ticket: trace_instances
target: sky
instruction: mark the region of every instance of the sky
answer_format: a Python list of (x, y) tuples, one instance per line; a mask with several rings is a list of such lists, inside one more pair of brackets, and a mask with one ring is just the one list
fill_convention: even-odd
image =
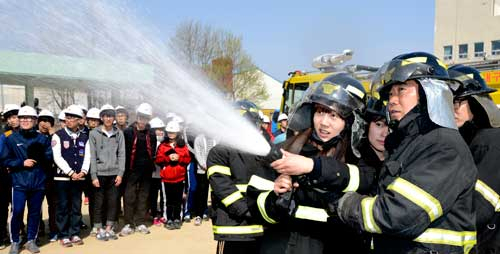
[(428, 0), (358, 0), (340, 1), (336, 0), (324, 1), (284, 1), (280, 0), (268, 1), (255, 0), (249, 1), (201, 1), (195, 0), (185, 1), (142, 0), (129, 2), (140, 17), (160, 31), (168, 39), (174, 32), (177, 26), (183, 21), (194, 20), (213, 27), (226, 30), (242, 38), (244, 50), (248, 53), (259, 68), (281, 82), (287, 78), (288, 72), (296, 70), (311, 71), (316, 70), (311, 66), (312, 58), (327, 53), (340, 53), (345, 49), (354, 50), (354, 57), (349, 63), (379, 66), (398, 54), (413, 51), (433, 52), (434, 10), (434, 0)]

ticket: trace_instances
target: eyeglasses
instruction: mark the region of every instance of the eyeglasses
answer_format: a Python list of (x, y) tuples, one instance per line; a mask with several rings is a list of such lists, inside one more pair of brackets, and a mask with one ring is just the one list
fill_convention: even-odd
[(460, 108), (460, 105), (461, 107), (464, 103), (464, 102), (468, 101), (465, 99), (456, 99), (453, 101), (453, 105), (455, 110), (459, 108)]
[(33, 118), (28, 118), (23, 117), (19, 118), (19, 121), (28, 122), (30, 122), (34, 120)]

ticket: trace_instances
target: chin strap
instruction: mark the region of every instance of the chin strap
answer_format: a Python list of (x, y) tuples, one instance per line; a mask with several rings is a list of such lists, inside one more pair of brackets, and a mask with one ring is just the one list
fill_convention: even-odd
[(325, 142), (320, 139), (315, 130), (314, 130), (311, 136), (311, 140), (315, 143), (321, 147), (321, 150), (327, 151), (336, 146), (338, 142), (342, 139), (341, 136), (342, 135), (338, 135), (329, 140)]

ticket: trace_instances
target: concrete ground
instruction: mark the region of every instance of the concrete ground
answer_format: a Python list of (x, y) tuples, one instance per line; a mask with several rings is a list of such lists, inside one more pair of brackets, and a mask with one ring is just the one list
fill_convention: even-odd
[[(66, 254), (99, 254), (103, 253), (108, 254), (140, 253), (149, 254), (163, 253), (188, 254), (194, 253), (207, 254), (215, 254), (217, 242), (213, 240), (210, 221), (203, 221), (202, 226), (194, 226), (194, 222), (192, 219), (191, 223), (184, 223), (181, 229), (177, 230), (167, 230), (166, 228), (152, 225), (150, 227), (151, 234), (146, 235), (138, 233), (125, 237), (120, 237), (118, 240), (105, 242), (96, 240), (96, 238), (89, 236), (90, 229), (83, 231), (82, 234), (84, 245), (67, 248), (62, 247), (58, 242), (48, 242), (47, 236), (40, 237), (41, 241), (40, 249), (42, 254), (57, 254), (61, 253)], [(84, 205), (82, 207), (84, 216), (84, 220), (88, 225), (88, 206)], [(44, 218), (46, 225), (48, 225), (46, 207), (44, 202)], [(0, 251), (0, 253), (8, 253), (10, 246), (5, 249)], [(21, 254), (29, 254), (28, 250), (23, 250)]]

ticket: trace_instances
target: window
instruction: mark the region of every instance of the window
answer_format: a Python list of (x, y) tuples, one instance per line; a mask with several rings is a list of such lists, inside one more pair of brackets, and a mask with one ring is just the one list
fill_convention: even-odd
[(474, 43), (474, 57), (483, 57), (485, 56), (484, 47), (484, 43), (482, 42), (478, 42)]
[(494, 40), (496, 41), (492, 41), (492, 47), (491, 45), (492, 51), (492, 55), (500, 55), (500, 40)]
[(284, 94), (285, 98), (284, 112), (289, 112), (289, 111), (295, 103), (299, 102), (306, 90), (309, 86), (309, 83), (289, 83), (286, 89)]
[(446, 60), (451, 60), (452, 58), (453, 53), (452, 48), (452, 46), (450, 45), (448, 46), (444, 46), (444, 55), (443, 59)]
[(468, 44), (460, 44), (459, 47), (459, 58), (462, 59), (469, 57), (468, 56)]

